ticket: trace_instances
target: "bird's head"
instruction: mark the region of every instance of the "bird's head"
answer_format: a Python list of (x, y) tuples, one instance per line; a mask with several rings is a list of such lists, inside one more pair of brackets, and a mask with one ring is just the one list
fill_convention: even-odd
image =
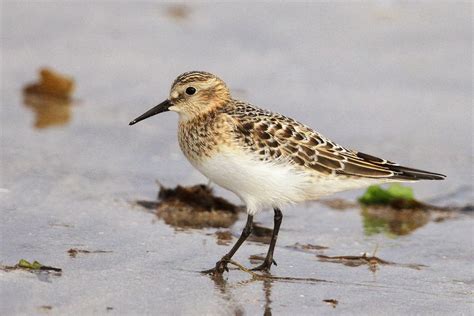
[(131, 125), (154, 115), (167, 111), (173, 111), (179, 113), (181, 119), (186, 120), (219, 107), (229, 102), (231, 98), (229, 90), (224, 82), (214, 75), (206, 72), (198, 71), (193, 71), (184, 73), (177, 77), (173, 83), (170, 92), (169, 98), (130, 122)]

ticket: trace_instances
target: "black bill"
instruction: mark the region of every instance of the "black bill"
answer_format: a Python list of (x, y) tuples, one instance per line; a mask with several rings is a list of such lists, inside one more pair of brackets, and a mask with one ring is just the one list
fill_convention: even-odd
[(166, 100), (161, 103), (146, 112), (133, 120), (129, 123), (129, 125), (133, 125), (145, 119), (160, 113), (168, 111), (170, 106), (172, 105), (170, 101)]

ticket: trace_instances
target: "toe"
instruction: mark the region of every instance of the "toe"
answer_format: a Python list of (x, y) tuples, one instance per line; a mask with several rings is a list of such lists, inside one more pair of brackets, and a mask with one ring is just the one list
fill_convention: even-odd
[(270, 266), (264, 263), (264, 264), (258, 266), (251, 269), (251, 271), (258, 271), (269, 272), (270, 270)]

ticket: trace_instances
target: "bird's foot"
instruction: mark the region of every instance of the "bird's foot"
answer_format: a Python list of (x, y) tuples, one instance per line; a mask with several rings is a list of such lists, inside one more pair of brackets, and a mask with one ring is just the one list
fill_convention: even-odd
[(273, 263), (276, 267), (277, 265), (277, 264), (275, 260), (271, 259), (271, 261), (265, 259), (263, 263), (260, 265), (251, 269), (251, 271), (257, 271), (270, 272), (270, 270)]
[(229, 262), (229, 260), (225, 258), (223, 258), (217, 262), (214, 268), (212, 268), (208, 270), (201, 271), (201, 273), (205, 274), (218, 275), (222, 275), (224, 271), (230, 272), (229, 271), (227, 265)]

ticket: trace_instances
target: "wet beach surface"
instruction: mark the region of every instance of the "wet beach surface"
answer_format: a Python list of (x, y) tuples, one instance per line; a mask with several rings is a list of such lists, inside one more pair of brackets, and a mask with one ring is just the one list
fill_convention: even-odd
[[(227, 82), (237, 97), (298, 119), (345, 146), (410, 166), (448, 174), (446, 181), (411, 184), (418, 199), (438, 206), (472, 206), (472, 53), (471, 6), (467, 4), (400, 4), (388, 2), (369, 4), (335, 4), (255, 5), (251, 10), (237, 4), (205, 4), (185, 6), (148, 3), (3, 2), (2, 14), (0, 225), (0, 265), (12, 266), (24, 259), (63, 269), (61, 273), (0, 270), (0, 315), (51, 313), (56, 314), (278, 314), (328, 314), (336, 311), (347, 314), (469, 314), (473, 312), (474, 274), (473, 216), (472, 207), (451, 214), (400, 212), (365, 209), (354, 203), (363, 190), (337, 194), (330, 203), (315, 202), (284, 208), (284, 217), (274, 257), (278, 264), (271, 273), (291, 280), (260, 280), (237, 268), (219, 279), (201, 275), (198, 271), (212, 267), (237, 238), (245, 222), (245, 213), (234, 213), (222, 224), (189, 227), (156, 215), (155, 211), (135, 203), (139, 200), (154, 201), (158, 194), (157, 180), (167, 187), (207, 184), (207, 180), (191, 167), (179, 150), (176, 137), (177, 116), (169, 112), (129, 127), (127, 122), (167, 97), (172, 80), (181, 72), (195, 69), (215, 72)], [(73, 77), (77, 88), (71, 100), (34, 99), (21, 93), (24, 86), (36, 80), (39, 68), (46, 66)], [(253, 238), (239, 250), (234, 259), (248, 268), (259, 263), (254, 257), (266, 254), (265, 239)], [(273, 213), (264, 211), (255, 218), (262, 227), (272, 227)], [(215, 186), (214, 193), (239, 206), (236, 196)], [(374, 255), (381, 260), (340, 257)]]

